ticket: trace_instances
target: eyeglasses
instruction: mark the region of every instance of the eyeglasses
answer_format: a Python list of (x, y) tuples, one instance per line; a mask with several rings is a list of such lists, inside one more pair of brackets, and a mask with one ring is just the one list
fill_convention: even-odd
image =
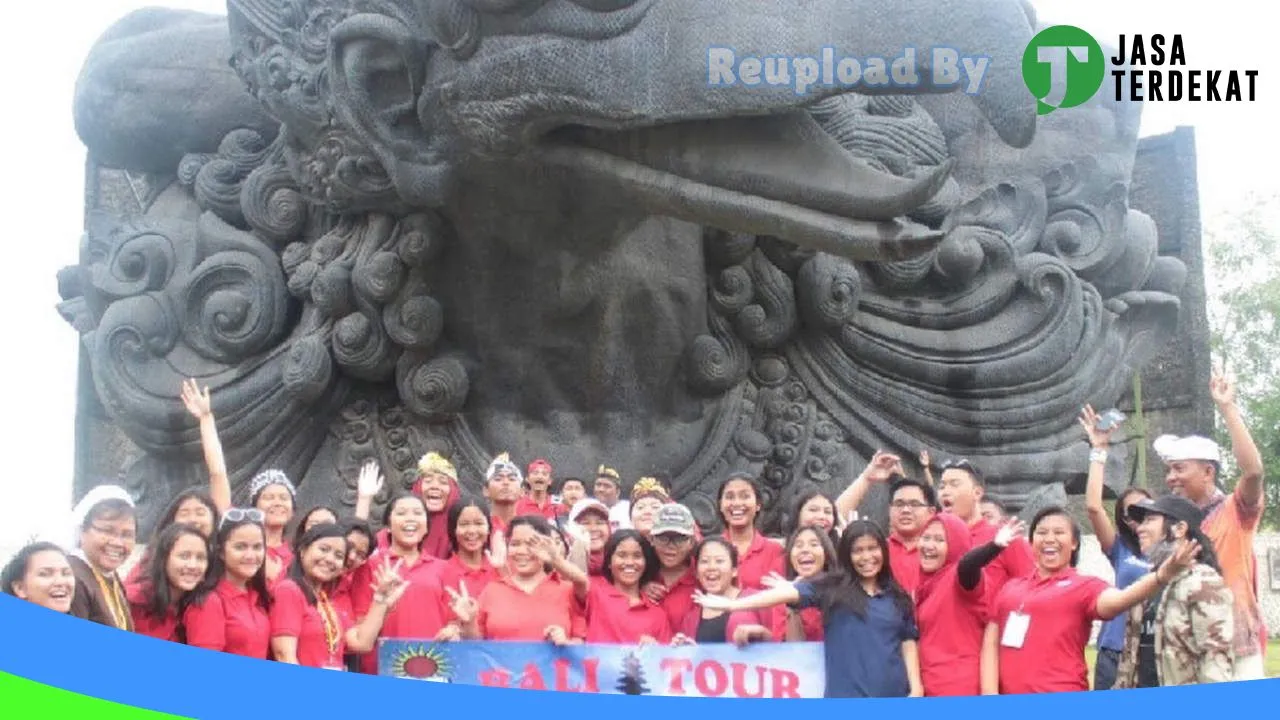
[(118, 531), (114, 529), (105, 528), (95, 525), (90, 525), (91, 529), (97, 533), (105, 537), (126, 542), (136, 541), (136, 532), (132, 531)]
[(896, 510), (901, 510), (905, 509), (916, 510), (924, 509), (930, 507), (928, 503), (920, 501), (894, 501), (889, 505)]
[(226, 511), (222, 517), (219, 524), (219, 530), (228, 523), (237, 523), (246, 521), (259, 524), (263, 523), (265, 519), (265, 515), (262, 511), (255, 508), (231, 508)]
[(656, 535), (652, 537), (652, 544), (656, 546), (676, 547), (691, 542), (693, 538), (688, 536), (672, 534), (669, 535), (665, 534), (663, 535)]

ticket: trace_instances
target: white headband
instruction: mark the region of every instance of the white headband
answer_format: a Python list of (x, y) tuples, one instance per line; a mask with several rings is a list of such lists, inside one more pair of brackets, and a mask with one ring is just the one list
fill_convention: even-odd
[(71, 513), (70, 527), (72, 531), (72, 546), (78, 546), (78, 540), (88, 516), (95, 506), (108, 501), (123, 501), (131, 508), (136, 507), (131, 495), (122, 487), (115, 485), (99, 485), (91, 489), (74, 507)]
[(276, 469), (269, 469), (261, 472), (253, 478), (250, 484), (250, 499), (254, 498), (261, 490), (270, 485), (280, 485), (286, 488), (289, 492), (291, 496), (296, 496), (296, 488), (283, 471)]

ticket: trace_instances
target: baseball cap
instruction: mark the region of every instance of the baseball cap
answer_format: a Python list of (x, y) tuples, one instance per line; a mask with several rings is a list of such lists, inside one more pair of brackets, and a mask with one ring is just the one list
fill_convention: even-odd
[(1162, 435), (1153, 442), (1153, 448), (1165, 462), (1174, 462), (1186, 460), (1196, 460), (1221, 463), (1221, 451), (1219, 445), (1211, 439), (1199, 436), (1178, 437), (1173, 435)]
[(1128, 514), (1133, 520), (1140, 522), (1150, 514), (1158, 514), (1174, 520), (1187, 523), (1192, 530), (1198, 529), (1203, 519), (1203, 514), (1195, 504), (1184, 498), (1172, 495), (1166, 495), (1155, 500), (1145, 499), (1131, 505), (1128, 510)]
[(587, 497), (575, 503), (570, 512), (568, 518), (569, 522), (576, 523), (581, 515), (585, 512), (592, 510), (598, 511), (607, 518), (609, 517), (609, 508), (598, 499)]
[(666, 533), (674, 533), (693, 538), (696, 534), (696, 526), (694, 518), (691, 512), (684, 504), (669, 503), (662, 506), (655, 519), (650, 534), (654, 536)]

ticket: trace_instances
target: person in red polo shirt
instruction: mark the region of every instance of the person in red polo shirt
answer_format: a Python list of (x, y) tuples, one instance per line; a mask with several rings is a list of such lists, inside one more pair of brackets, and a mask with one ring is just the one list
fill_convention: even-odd
[(371, 608), (360, 623), (354, 623), (349, 598), (335, 594), (345, 565), (346, 545), (344, 529), (336, 524), (323, 524), (306, 531), (295, 546), (296, 560), (287, 576), (272, 587), (273, 600), (270, 612), (272, 653), (278, 662), (322, 669), (344, 671), (344, 653), (349, 649), (353, 652), (367, 652), (373, 649), (389, 609), (394, 606), (409, 586), (386, 558), (375, 570), (375, 586)]
[(190, 525), (169, 525), (157, 538), (147, 564), (138, 581), (126, 584), (126, 595), (129, 601), (135, 632), (151, 637), (174, 642), (178, 641), (178, 620), (183, 616), (195, 590), (206, 582), (210, 566), (208, 541), (199, 529)]
[(284, 472), (277, 469), (268, 469), (255, 476), (250, 483), (251, 505), (263, 514), (266, 537), (266, 574), (269, 582), (273, 582), (285, 574), (293, 558), (293, 552), (285, 536), (286, 529), (293, 519), (295, 514), (296, 488)]
[(635, 644), (668, 643), (672, 636), (670, 620), (661, 605), (650, 599), (642, 589), (658, 577), (659, 561), (653, 547), (637, 530), (623, 530), (612, 534), (604, 550), (603, 576), (592, 578), (586, 604), (587, 629), (586, 643)]
[(953, 514), (941, 513), (934, 516), (921, 535), (919, 546), (921, 581), (915, 593), (916, 618), (920, 633), (920, 664), (923, 689), (926, 696), (971, 696), (980, 694), (980, 660), (987, 615), (985, 568), (1026, 531), (1016, 518), (1000, 528), (992, 542), (971, 550), (969, 526)]
[(500, 578), (501, 572), (505, 570), (505, 540), (491, 533), (488, 509), (482, 502), (472, 499), (462, 499), (451, 508), (448, 518), (448, 529), (453, 551), (442, 572), (442, 582), (447, 589), (457, 590), (465, 583), (471, 593), (478, 596), (489, 583)]
[(759, 490), (754, 480), (744, 472), (731, 475), (721, 484), (718, 494), (718, 505), (721, 518), (725, 526), (723, 537), (731, 542), (738, 552), (737, 573), (739, 586), (745, 590), (761, 589), (763, 578), (774, 573), (781, 573), (783, 566), (783, 551), (780, 545), (771, 541), (756, 529), (755, 524), (762, 507)]
[(263, 526), (264, 512), (255, 508), (231, 508), (223, 515), (212, 553), (214, 561), (208, 582), (192, 600), (183, 617), (187, 645), (259, 659), (268, 659), (270, 639), (270, 598), (265, 565), (266, 551), (266, 533)]
[(653, 601), (660, 603), (666, 612), (673, 631), (678, 626), (693, 607), (692, 595), (698, 584), (692, 564), (693, 549), (697, 540), (697, 525), (691, 512), (686, 506), (675, 503), (668, 503), (659, 510), (651, 532), (652, 543), (659, 561), (659, 572), (654, 581), (646, 585), (645, 591)]
[(529, 490), (517, 501), (515, 515), (539, 515), (553, 523), (562, 512), (561, 506), (552, 499), (550, 491), (553, 480), (553, 468), (547, 460), (539, 458), (529, 464), (525, 478)]
[[(384, 509), (383, 523), (390, 531), (390, 547), (375, 552), (353, 577), (351, 592), (352, 611), (357, 623), (362, 622), (375, 603), (374, 570), (389, 560), (409, 586), (398, 604), (389, 610), (379, 637), (449, 640), (458, 637), (458, 627), (450, 609), (442, 578), (445, 562), (426, 554), (422, 549), (427, 532), (427, 509), (421, 496), (406, 494), (393, 498)], [(361, 657), (361, 671), (366, 674), (377, 674), (377, 653), (369, 652)]]
[(937, 511), (936, 495), (932, 486), (927, 483), (906, 477), (899, 457), (879, 450), (866, 468), (835, 501), (839, 518), (848, 518), (856, 510), (871, 487), (879, 483), (889, 483), (889, 531), (890, 566), (896, 580), (908, 593), (913, 593), (919, 581), (919, 564), (917, 545), (920, 534), (930, 519)]
[[(976, 547), (987, 544), (994, 539), (999, 528), (985, 519), (982, 514), (980, 503), (985, 493), (984, 479), (978, 469), (967, 459), (943, 462), (938, 499), (944, 511), (953, 514), (965, 523), (969, 530), (971, 547)], [(1024, 537), (1018, 537), (984, 570), (986, 591), (993, 598), (1010, 578), (1028, 577), (1034, 570), (1034, 562), (1029, 543)]]
[(490, 518), (493, 532), (500, 532), (509, 538), (509, 524), (518, 515), (517, 507), (522, 495), (523, 478), (520, 469), (511, 462), (508, 453), (502, 453), (494, 458), (486, 472), (486, 482), (485, 495), (490, 505)]
[(1079, 526), (1065, 509), (1050, 507), (1040, 511), (1031, 522), (1031, 544), (1037, 567), (1032, 576), (1009, 580), (994, 601), (984, 635), (980, 668), (982, 692), (986, 695), (1089, 691), (1085, 653), (1095, 620), (1110, 620), (1153, 595), (1184, 569), (1193, 565), (1199, 550), (1199, 543), (1181, 541), (1173, 554), (1155, 570), (1120, 591), (1101, 579), (1077, 574), (1075, 568), (1079, 555), (1081, 534)]
[(586, 573), (565, 559), (563, 544), (552, 537), (556, 531), (541, 516), (519, 516), (510, 523), (507, 547), (507, 575), (490, 583), (478, 597), (472, 596), (464, 582), (458, 590), (450, 589), (453, 611), (460, 622), (463, 638), (524, 642), (548, 641), (556, 645), (580, 644), (585, 636), (586, 628), (579, 605), (589, 593), (590, 581)]
[[(837, 570), (835, 545), (830, 540), (829, 529), (820, 525), (806, 525), (793, 532), (784, 549), (786, 579), (792, 581), (812, 581), (819, 576)], [(813, 607), (797, 610), (785, 604), (772, 607), (772, 621), (771, 628), (775, 642), (823, 642), (824, 636), (821, 608)]]

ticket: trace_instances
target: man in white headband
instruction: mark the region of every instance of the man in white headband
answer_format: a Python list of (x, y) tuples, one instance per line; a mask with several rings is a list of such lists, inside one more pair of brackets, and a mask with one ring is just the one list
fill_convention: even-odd
[(490, 504), (491, 523), (495, 534), (499, 532), (505, 534), (510, 522), (516, 515), (516, 507), (523, 494), (523, 476), (518, 466), (511, 461), (507, 452), (494, 458), (486, 472), (486, 483), (485, 494)]
[(1264, 664), (1266, 633), (1257, 597), (1257, 563), (1253, 548), (1255, 536), (1264, 508), (1263, 471), (1261, 456), (1236, 406), (1234, 382), (1215, 372), (1209, 388), (1230, 436), (1235, 463), (1241, 475), (1230, 496), (1220, 490), (1221, 450), (1216, 442), (1205, 437), (1164, 435), (1154, 440), (1153, 447), (1166, 465), (1166, 484), (1171, 492), (1196, 504), (1205, 513), (1201, 529), (1213, 543), (1227, 583), (1235, 598), (1234, 647), (1236, 654), (1235, 678), (1239, 680), (1261, 679), (1265, 677)]

